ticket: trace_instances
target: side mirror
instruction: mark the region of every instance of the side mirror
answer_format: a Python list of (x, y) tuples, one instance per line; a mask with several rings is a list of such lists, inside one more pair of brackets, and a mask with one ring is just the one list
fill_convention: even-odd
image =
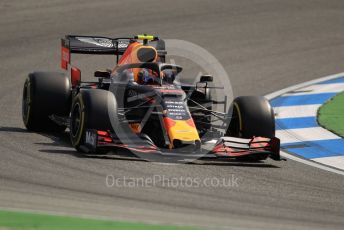
[(110, 78), (111, 74), (109, 71), (95, 71), (94, 73), (94, 77), (101, 78)]
[(201, 83), (206, 82), (213, 82), (213, 76), (209, 75), (204, 75), (200, 77), (200, 82), (203, 82)]

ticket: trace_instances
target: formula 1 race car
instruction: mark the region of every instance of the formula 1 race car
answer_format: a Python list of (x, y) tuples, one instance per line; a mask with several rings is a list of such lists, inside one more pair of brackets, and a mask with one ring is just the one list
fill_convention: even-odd
[[(30, 73), (24, 84), (22, 110), (23, 120), (27, 130), (41, 132), (63, 132), (69, 127), (71, 143), (80, 153), (93, 154), (111, 152), (118, 153), (122, 150), (129, 150), (135, 154), (187, 157), (192, 156), (251, 160), (255, 161), (264, 160), (269, 157), (275, 160), (280, 160), (280, 148), (279, 139), (275, 137), (275, 128), (274, 113), (268, 101), (264, 97), (246, 96), (235, 98), (229, 107), (224, 106), (223, 112), (213, 110), (213, 104), (226, 103), (226, 101), (214, 101), (211, 96), (213, 76), (203, 74), (195, 85), (181, 83), (176, 79), (182, 70), (181, 66), (166, 63), (165, 41), (158, 37), (147, 35), (140, 35), (129, 38), (111, 38), (95, 36), (82, 36), (68, 35), (62, 39), (61, 52), (61, 67), (65, 70), (70, 70), (70, 74), (50, 72), (36, 72)], [(117, 64), (114, 69), (94, 72), (95, 82), (81, 82), (81, 70), (71, 64), (71, 53), (115, 55), (117, 59)]]

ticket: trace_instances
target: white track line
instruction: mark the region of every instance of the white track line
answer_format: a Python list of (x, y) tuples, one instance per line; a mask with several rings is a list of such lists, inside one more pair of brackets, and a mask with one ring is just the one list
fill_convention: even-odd
[(309, 81), (295, 85), (279, 90), (269, 94), (265, 96), (268, 100), (281, 96), (283, 94), (287, 93), (291, 91), (294, 91), (301, 88), (312, 85), (312, 84), (316, 84), (320, 82), (334, 79), (339, 78), (344, 76), (344, 72), (343, 72), (341, 73), (340, 73), (324, 77)]
[(291, 143), (300, 142), (315, 141), (324, 140), (337, 139), (341, 139), (341, 138), (331, 132), (324, 129), (320, 127), (312, 127), (310, 128), (302, 128), (292, 129), (280, 130), (276, 130), (276, 136), (280, 137), (281, 141), (281, 143)]
[(344, 157), (342, 156), (334, 156), (332, 157), (315, 158), (312, 159), (312, 160), (320, 163), (328, 165), (332, 165), (333, 167), (340, 168), (344, 168)]
[[(275, 92), (269, 94), (265, 96), (268, 100), (270, 100), (292, 91), (294, 91), (303, 87), (306, 87), (321, 82), (338, 78), (344, 76), (344, 72), (343, 72), (341, 73), (340, 73), (324, 77), (313, 80), (295, 85), (291, 86)], [(314, 167), (324, 170), (342, 175), (344, 175), (344, 171), (324, 165), (322, 163), (305, 159), (288, 153), (283, 151), (281, 151), (281, 156), (285, 157), (292, 160), (308, 165)]]
[[(317, 112), (317, 111), (321, 105), (322, 104), (319, 104), (315, 105), (308, 105), (290, 106), (274, 107), (274, 111), (276, 115), (276, 119), (289, 118), (308, 117), (313, 117)], [(298, 111), (297, 113), (294, 111)]]
[(319, 162), (309, 160), (302, 158), (299, 157), (288, 153), (287, 152), (281, 151), (281, 156), (289, 159), (298, 162), (314, 167), (327, 171), (341, 175), (343, 175), (344, 177), (344, 171), (334, 168), (328, 166)]
[(317, 84), (306, 87), (303, 88), (298, 90), (294, 90), (293, 92), (284, 94), (283, 97), (286, 96), (308, 95), (313, 94), (324, 93), (328, 93), (339, 92), (343, 91), (344, 85), (344, 83), (336, 83), (332, 84)]

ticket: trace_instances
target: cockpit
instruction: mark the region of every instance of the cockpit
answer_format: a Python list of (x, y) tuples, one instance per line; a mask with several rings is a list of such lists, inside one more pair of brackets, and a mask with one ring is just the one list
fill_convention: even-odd
[(120, 81), (127, 81), (135, 83), (141, 85), (154, 85), (173, 84), (178, 75), (182, 71), (182, 67), (176, 65), (163, 63), (135, 63), (131, 64), (124, 65), (118, 68), (115, 75), (119, 77)]

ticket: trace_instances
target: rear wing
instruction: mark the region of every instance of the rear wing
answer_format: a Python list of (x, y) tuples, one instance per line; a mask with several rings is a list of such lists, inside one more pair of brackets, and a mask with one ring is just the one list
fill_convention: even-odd
[(124, 53), (131, 41), (131, 38), (111, 38), (99, 36), (87, 36), (71, 35), (67, 35), (61, 39), (61, 68), (68, 69), (68, 66), (71, 62), (71, 53), (86, 54), (90, 54), (111, 55), (121, 55)]
[[(68, 66), (71, 62), (71, 53), (86, 54), (111, 55), (116, 55), (118, 61), (119, 55), (123, 55), (130, 43), (137, 40), (133, 38), (113, 38), (98, 36), (67, 35), (61, 39), (61, 68), (68, 69)], [(158, 38), (155, 40), (149, 41), (148, 45), (150, 45), (156, 48), (159, 55), (163, 55), (164, 58), (166, 53), (165, 49), (165, 45), (164, 41)]]

